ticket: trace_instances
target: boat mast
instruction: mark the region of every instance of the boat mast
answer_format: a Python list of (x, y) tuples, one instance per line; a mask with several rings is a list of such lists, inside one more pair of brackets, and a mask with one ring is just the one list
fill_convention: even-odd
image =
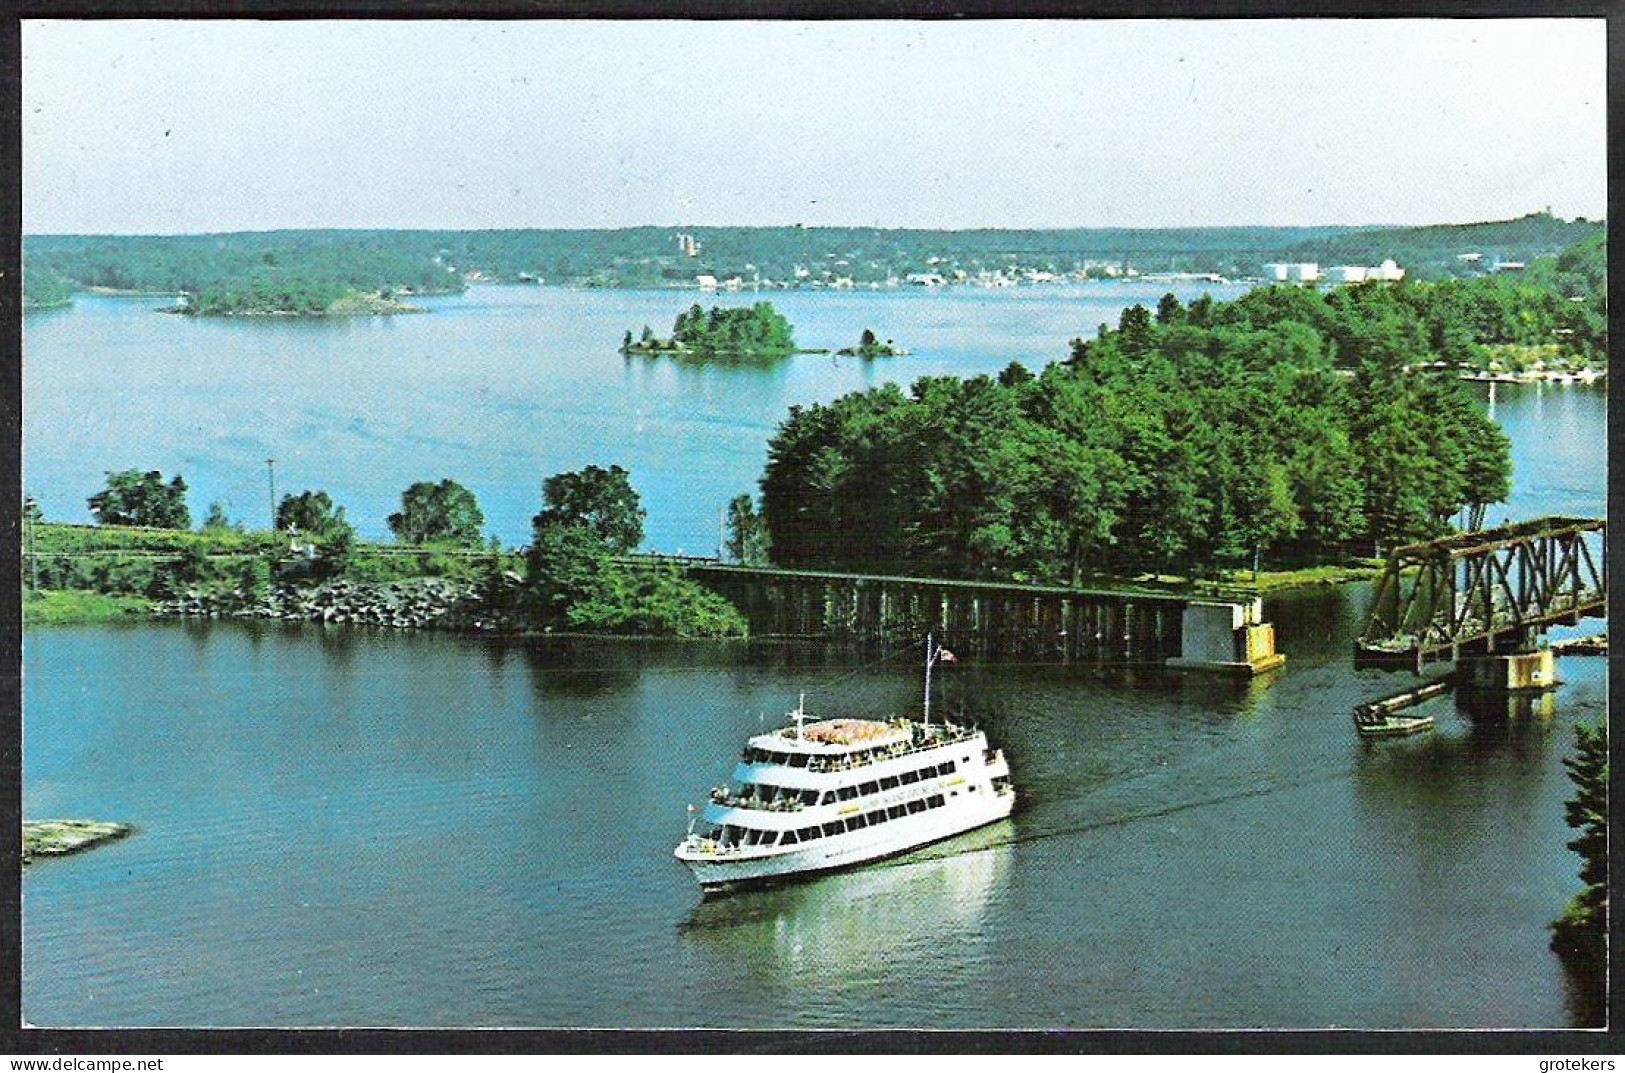
[(923, 722), (924, 726), (929, 727), (930, 723), (931, 701), (931, 672), (934, 659), (934, 636), (928, 632), (926, 647)]

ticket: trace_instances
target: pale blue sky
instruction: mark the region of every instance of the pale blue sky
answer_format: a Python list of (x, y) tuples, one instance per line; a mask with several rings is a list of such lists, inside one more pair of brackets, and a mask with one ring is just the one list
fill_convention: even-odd
[(1549, 206), (1560, 215), (1603, 216), (1606, 203), (1605, 44), (1602, 20), (971, 22), (466, 22), (36, 21), (23, 23), (24, 230), (29, 233), (186, 232), (306, 227), (477, 228), (801, 223), (925, 228), (1457, 222), (1517, 216)]

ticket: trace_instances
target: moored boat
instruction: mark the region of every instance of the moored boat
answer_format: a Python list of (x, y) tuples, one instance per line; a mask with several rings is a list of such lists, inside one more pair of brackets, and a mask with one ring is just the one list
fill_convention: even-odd
[(803, 697), (785, 728), (749, 737), (733, 776), (736, 786), (714, 788), (701, 818), (692, 812), (689, 834), (673, 851), (707, 892), (838, 869), (899, 854), (1006, 818), (1014, 807), (1014, 792), (1007, 760), (979, 728), (930, 718), (931, 667), (954, 658), (928, 638), (926, 642), (926, 686), (922, 717), (881, 720), (836, 717), (809, 722)]

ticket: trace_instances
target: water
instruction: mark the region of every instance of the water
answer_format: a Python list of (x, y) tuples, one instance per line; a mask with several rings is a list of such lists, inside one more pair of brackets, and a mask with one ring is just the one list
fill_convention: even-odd
[[(159, 315), (160, 300), (81, 296), (70, 311), (29, 316), (25, 325), (26, 485), (51, 519), (92, 521), (85, 500), (104, 486), (104, 471), (137, 468), (185, 476), (195, 519), (220, 499), (233, 517), (269, 525), (268, 458), (275, 458), (278, 493), (325, 488), (366, 537), (384, 539), (403, 490), (416, 481), (451, 477), (477, 493), (491, 532), (510, 546), (528, 542), (545, 476), (594, 464), (625, 466), (649, 511), (646, 546), (662, 551), (715, 552), (721, 511), (736, 494), (756, 491), (768, 439), (791, 405), (817, 403), (892, 380), (906, 385), (923, 375), (995, 373), (1017, 360), (1035, 369), (1067, 357), (1069, 339), (1091, 336), (1133, 302), (1151, 304), (1170, 289), (1188, 301), (1205, 289), (1224, 299), (1244, 289), (1125, 283), (1031, 288), (701, 295), (696, 292), (575, 291), (540, 287), (479, 287), (464, 296), (427, 300), (429, 315), (329, 320), (233, 320)], [(617, 351), (624, 331), (649, 325), (662, 335), (692, 303), (736, 305), (768, 298), (793, 322), (801, 346), (836, 349), (856, 344), (865, 327), (908, 348), (911, 355), (879, 361), (804, 354), (763, 367), (685, 365), (665, 358), (625, 358)]]
[[(1566, 1027), (1581, 1009), (1546, 941), (1545, 925), (1579, 887), (1562, 811), (1573, 725), (1604, 713), (1605, 661), (1566, 657), (1557, 694), (1495, 715), (1431, 700), (1434, 734), (1368, 746), (1353, 735), (1351, 706), (1400, 688), (1409, 676), (1351, 669), (1349, 655), (1370, 592), (1357, 586), (1270, 601), (1287, 669), (1253, 682), (1149, 670), (963, 663), (943, 673), (941, 703), (980, 718), (1011, 756), (1023, 802), (1011, 821), (895, 862), (792, 887), (705, 902), (669, 852), (684, 830), (686, 804), (726, 777), (742, 737), (776, 723), (805, 688), (809, 704), (877, 715), (916, 703), (918, 679), (908, 663), (851, 673), (874, 654), (746, 644), (608, 643), (563, 647), (434, 634), (237, 623), (41, 628), (25, 637), (25, 815), (112, 818), (137, 824), (138, 835), (82, 856), (30, 865), (24, 881), (23, 1016), (36, 1025), (404, 1025), (779, 1028), (1213, 1028)], [(513, 474), (509, 524), (525, 529), (541, 477), (622, 446), (651, 507), (651, 544), (701, 540), (709, 507), (682, 515), (683, 501), (749, 487), (779, 406), (831, 397), (891, 368), (811, 358), (757, 371), (622, 362), (612, 347), (625, 327), (670, 320), (633, 310), (686, 296), (487, 289), (448, 314), (337, 326), (219, 324), (155, 316), (130, 301), (99, 301), (28, 323), (29, 487), (75, 482), (89, 495), (102, 468), (181, 463), (194, 488), (277, 450), (280, 473), (308, 465), (336, 493), (361, 469), (335, 445), (361, 448), (348, 414), (377, 430), (378, 510), (412, 478), (464, 474), (428, 441), (457, 442), (491, 483), (472, 481), (495, 520), (499, 472)], [(1063, 350), (1077, 294), (778, 295), (808, 345), (840, 345), (868, 325), (917, 349), (908, 372), (995, 370), (1014, 357)], [(1515, 437), (1518, 488), (1505, 514), (1603, 513), (1605, 397), (1597, 387), (1500, 387), (1495, 412)], [(573, 423), (577, 410), (643, 416), (669, 445), (659, 450), (614, 421)], [(558, 338), (602, 338), (609, 352), (568, 360)], [(135, 425), (110, 432), (80, 412), (93, 403)], [(310, 424), (309, 453), (288, 451), (280, 429)], [(322, 419), (317, 384), (348, 386)], [(568, 436), (599, 435), (577, 460)], [(445, 354), (473, 366), (465, 383)]]

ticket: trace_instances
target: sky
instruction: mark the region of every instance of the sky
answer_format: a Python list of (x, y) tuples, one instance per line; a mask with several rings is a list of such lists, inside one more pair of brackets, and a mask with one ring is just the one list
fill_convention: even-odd
[(180, 233), (330, 227), (469, 229), (792, 224), (932, 228), (1140, 227), (1470, 222), (1542, 211), (1600, 219), (1606, 212), (1605, 36), (1602, 19), (1425, 20), (680, 22), (676, 21), (24, 21), (22, 40), (24, 233)]

